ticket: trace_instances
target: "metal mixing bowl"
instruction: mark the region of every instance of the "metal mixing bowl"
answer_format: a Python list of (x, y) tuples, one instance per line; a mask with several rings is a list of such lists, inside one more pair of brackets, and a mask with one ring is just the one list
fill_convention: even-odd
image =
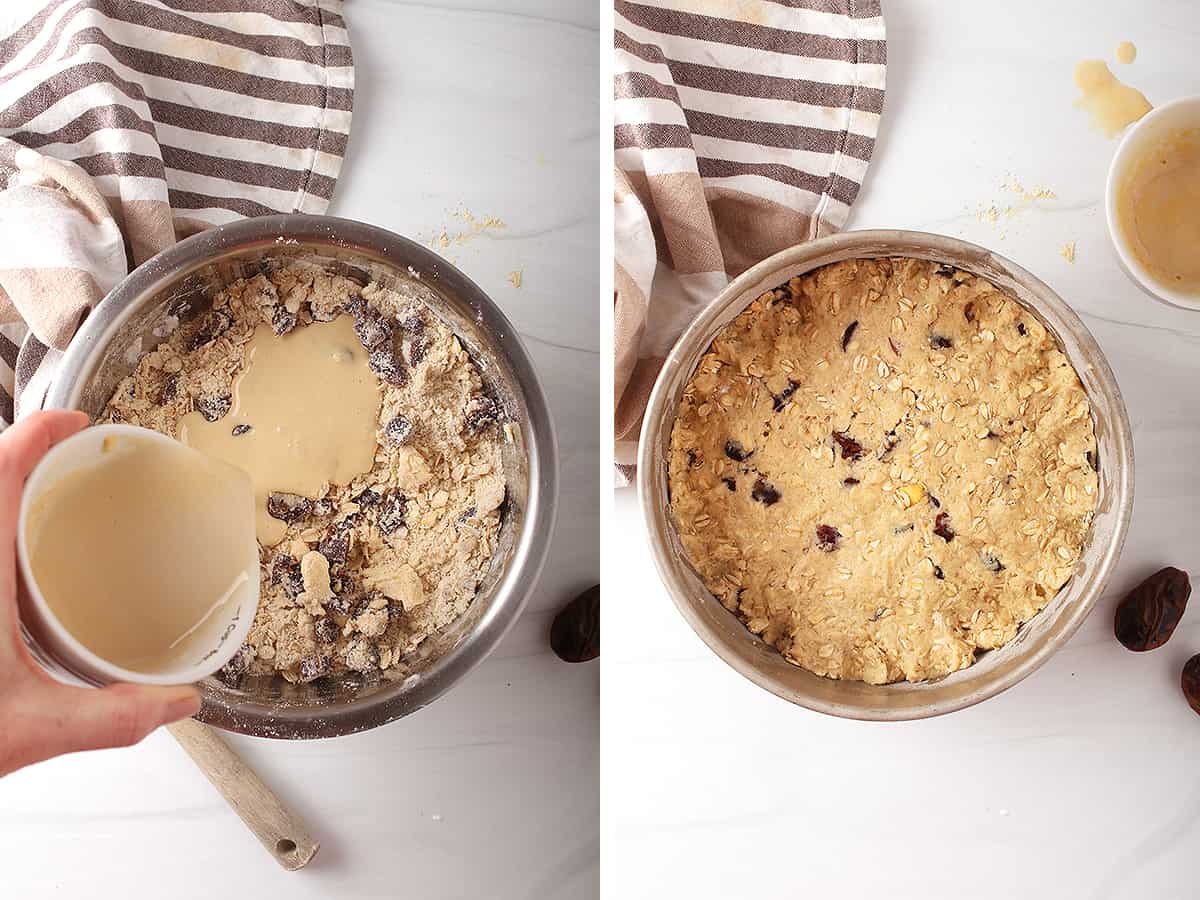
[[(345, 219), (303, 215), (279, 215), (244, 220), (191, 236), (145, 263), (116, 287), (89, 316), (65, 355), (44, 405), (81, 409), (96, 417), (103, 409), (118, 382), (132, 371), (141, 355), (161, 342), (170, 313), (189, 306), (188, 317), (204, 311), (217, 291), (235, 279), (267, 271), (301, 257), (363, 284), (373, 280), (421, 298), (446, 322), (475, 361), (486, 386), (513, 424), (513, 441), (504, 445), (507, 491), (497, 552), (474, 600), (463, 616), (422, 644), (403, 676), (346, 674), (305, 685), (289, 683), (277, 676), (246, 678), (235, 688), (209, 677), (201, 685), (204, 701), (199, 719), (230, 731), (275, 738), (305, 738), (341, 735), (372, 728), (418, 710), (450, 688), (486, 657), (518, 617), (543, 563), (552, 530), (556, 490), (556, 450), (548, 407), (531, 363), (512, 325), (479, 287), (451, 265), (424, 247), (382, 229)], [(66, 668), (36, 645), (32, 649), (45, 665)]]
[[(717, 655), (752, 682), (793, 703), (830, 715), (867, 720), (906, 720), (934, 716), (967, 707), (1000, 693), (1031, 673), (1068, 641), (1096, 602), (1119, 557), (1131, 515), (1133, 496), (1133, 445), (1127, 415), (1117, 383), (1098, 345), (1073, 311), (1043, 282), (1013, 263), (981, 247), (944, 236), (908, 231), (876, 230), (840, 234), (790, 248), (758, 264), (733, 281), (688, 327), (667, 359), (656, 382), (644, 420), (639, 453), (638, 489), (656, 566), (675, 603), (689, 624)], [(983, 653), (973, 665), (937, 681), (880, 685), (823, 678), (787, 662), (778, 651), (745, 628), (707, 589), (685, 557), (669, 508), (667, 460), (671, 434), (683, 390), (715, 336), (757, 297), (793, 277), (840, 260), (887, 256), (912, 257), (946, 263), (987, 278), (1007, 292), (1050, 330), (1077, 371), (1090, 400), (1098, 445), (1099, 494), (1096, 514), (1075, 575), (1053, 600), (1004, 647)]]

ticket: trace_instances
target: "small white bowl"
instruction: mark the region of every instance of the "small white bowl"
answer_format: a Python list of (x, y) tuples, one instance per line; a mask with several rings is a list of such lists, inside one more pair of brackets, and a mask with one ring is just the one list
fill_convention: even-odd
[(1192, 310), (1200, 310), (1200, 296), (1176, 290), (1156, 279), (1138, 262), (1120, 227), (1117, 212), (1117, 199), (1118, 187), (1129, 166), (1143, 155), (1151, 151), (1155, 144), (1173, 132), (1183, 128), (1200, 128), (1200, 95), (1178, 99), (1155, 108), (1128, 129), (1118, 145), (1108, 171), (1105, 202), (1108, 231), (1122, 267), (1132, 280), (1148, 294), (1171, 305)]
[(236, 589), (231, 603), (226, 603), (190, 641), (195, 649), (186, 657), (151, 673), (131, 670), (113, 664), (90, 650), (64, 627), (45, 600), (33, 575), (27, 538), (27, 520), (35, 501), (69, 474), (89, 466), (101, 465), (102, 445), (107, 437), (162, 442), (181, 447), (174, 439), (151, 430), (129, 425), (120, 424), (89, 427), (54, 446), (26, 479), (17, 522), (18, 601), (23, 633), (35, 658), (57, 678), (97, 685), (124, 682), (161, 685), (190, 684), (216, 672), (231, 659), (246, 639), (255, 615), (260, 593), (259, 567), (250, 566), (250, 578)]

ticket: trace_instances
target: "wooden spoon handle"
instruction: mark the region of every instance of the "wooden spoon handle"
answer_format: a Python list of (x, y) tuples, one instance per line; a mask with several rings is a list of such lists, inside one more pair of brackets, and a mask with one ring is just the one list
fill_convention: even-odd
[(269, 853), (286, 870), (297, 870), (307, 865), (321, 845), (312, 837), (299, 817), (284, 807), (276, 796), (230, 747), (209, 727), (190, 718), (168, 725), (169, 731)]

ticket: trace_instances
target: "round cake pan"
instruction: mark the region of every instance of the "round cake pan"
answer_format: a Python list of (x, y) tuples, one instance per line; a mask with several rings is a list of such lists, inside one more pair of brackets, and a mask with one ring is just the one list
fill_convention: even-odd
[[(311, 738), (341, 735), (376, 727), (422, 708), (452, 687), (485, 658), (517, 619), (541, 569), (552, 533), (556, 492), (556, 448), (548, 406), (532, 365), (512, 325), (477, 285), (440, 257), (416, 243), (380, 228), (340, 218), (291, 214), (241, 220), (187, 238), (138, 267), (92, 311), (66, 353), (43, 405), (80, 409), (95, 417), (101, 413), (118, 383), (134, 369), (140, 357), (160, 343), (174, 318), (202, 314), (218, 291), (236, 279), (267, 272), (298, 259), (313, 262), (364, 285), (373, 280), (421, 299), (449, 326), (476, 363), (485, 386), (504, 411), (510, 437), (502, 446), (507, 488), (497, 551), (470, 607), (459, 619), (427, 640), (403, 661), (404, 669), (367, 677), (352, 673), (294, 685), (278, 676), (246, 677), (234, 687), (214, 677), (203, 680), (201, 720), (224, 729), (264, 737)], [(24, 636), (36, 658), (53, 671), (85, 682), (26, 632)]]
[[(1012, 686), (1038, 668), (1069, 640), (1094, 606), (1116, 564), (1125, 539), (1133, 504), (1133, 447), (1128, 418), (1118, 385), (1097, 343), (1068, 305), (1033, 274), (985, 248), (949, 237), (912, 231), (872, 230), (835, 235), (786, 249), (741, 274), (696, 317), (668, 356), (653, 389), (642, 428), (638, 465), (638, 489), (653, 557), (664, 584), (687, 622), (718, 656), (753, 683), (797, 705), (842, 718), (893, 721), (930, 717), (972, 706)], [(1062, 590), (1002, 648), (986, 652), (971, 666), (936, 681), (879, 685), (824, 678), (787, 662), (779, 652), (752, 633), (710, 593), (687, 560), (670, 511), (667, 462), (671, 434), (683, 390), (715, 336), (760, 295), (794, 277), (848, 258), (910, 257), (946, 263), (990, 280), (1038, 318), (1058, 341), (1077, 372), (1089, 398), (1098, 445), (1099, 492), (1096, 513), (1075, 574)]]

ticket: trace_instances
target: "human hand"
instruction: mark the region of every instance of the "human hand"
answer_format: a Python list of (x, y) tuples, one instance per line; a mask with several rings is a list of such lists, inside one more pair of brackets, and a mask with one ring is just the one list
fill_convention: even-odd
[(29, 764), (74, 751), (134, 745), (158, 726), (194, 715), (200, 708), (200, 696), (193, 686), (166, 687), (118, 684), (99, 689), (69, 686), (57, 682), (36, 663), (19, 634), (16, 594), (16, 534), (18, 513), (24, 481), (44, 454), (55, 444), (88, 425), (86, 414), (68, 411), (44, 411), (29, 415), (0, 433), (0, 777)]

